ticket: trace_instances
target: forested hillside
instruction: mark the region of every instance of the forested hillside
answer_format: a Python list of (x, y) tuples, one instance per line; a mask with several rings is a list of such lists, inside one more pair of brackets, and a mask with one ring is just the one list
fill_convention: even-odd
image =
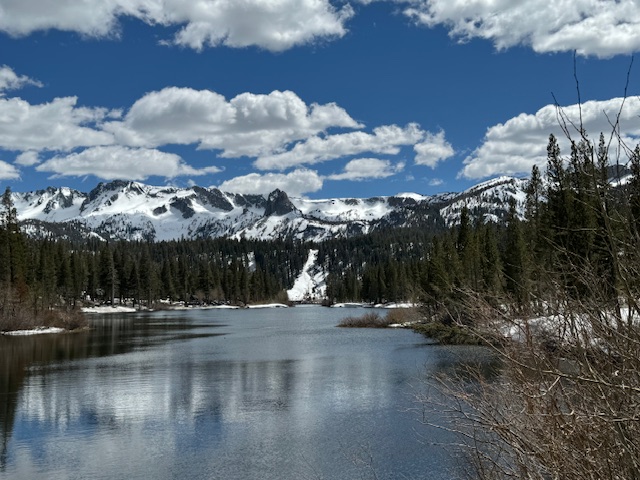
[[(543, 175), (536, 166), (526, 187), (526, 210), (523, 218), (512, 196), (508, 212), (503, 219), (487, 217), (487, 210), (462, 204), (457, 225), (449, 228), (380, 228), (368, 235), (332, 239), (317, 243), (290, 239), (265, 241), (226, 238), (156, 242), (144, 241), (103, 241), (89, 234), (89, 240), (34, 239), (21, 234), (9, 189), (3, 195), (0, 264), (4, 313), (19, 304), (37, 313), (55, 306), (74, 306), (81, 302), (126, 302), (151, 306), (159, 299), (192, 303), (225, 303), (246, 304), (273, 300), (286, 301), (286, 293), (300, 273), (311, 249), (318, 249), (317, 268), (325, 272), (327, 301), (392, 302), (414, 300), (433, 306), (455, 304), (463, 292), (472, 291), (488, 299), (520, 309), (533, 309), (556, 290), (559, 283), (569, 287), (576, 296), (593, 295), (612, 301), (622, 259), (637, 254), (633, 240), (640, 217), (640, 167), (637, 148), (630, 158), (631, 176), (624, 183), (612, 178), (603, 137), (595, 151), (589, 142), (574, 143), (568, 158), (564, 161), (553, 135), (548, 144), (548, 165)], [(596, 288), (585, 279), (587, 274), (597, 281)]]

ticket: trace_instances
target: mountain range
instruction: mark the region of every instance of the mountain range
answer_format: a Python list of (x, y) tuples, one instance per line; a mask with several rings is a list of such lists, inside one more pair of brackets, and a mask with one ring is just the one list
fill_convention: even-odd
[(120, 180), (100, 184), (87, 193), (64, 187), (22, 193), (12, 192), (13, 199), (23, 231), (32, 237), (43, 238), (50, 237), (74, 240), (85, 238), (155, 241), (222, 237), (267, 240), (289, 238), (318, 242), (333, 238), (350, 237), (390, 228), (431, 228), (435, 231), (457, 223), (462, 209), (466, 204), (473, 218), (489, 221), (499, 221), (506, 215), (510, 198), (515, 198), (520, 213), (523, 209), (525, 180), (508, 177), (500, 177), (477, 185), (463, 192), (438, 194), (431, 196), (407, 193), (386, 197), (358, 198), (339, 198), (319, 200), (289, 197), (286, 192), (275, 190), (267, 195), (252, 195), (224, 192), (216, 188), (193, 187), (185, 188), (151, 186), (142, 183)]

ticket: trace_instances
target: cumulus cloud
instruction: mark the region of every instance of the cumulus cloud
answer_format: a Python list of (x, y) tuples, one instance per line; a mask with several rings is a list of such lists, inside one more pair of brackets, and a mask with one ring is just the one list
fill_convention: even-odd
[(480, 38), (492, 41), (498, 50), (520, 45), (527, 45), (537, 52), (577, 51), (581, 55), (593, 55), (601, 57), (632, 53), (640, 49), (640, 4), (635, 0), (604, 1), (600, 0), (558, 0), (551, 2), (544, 0), (473, 0), (467, 1), (435, 0), (418, 0), (405, 10), (406, 14), (417, 22), (431, 27), (442, 24), (450, 28), (450, 35), (464, 41), (474, 38)]
[[(189, 171), (189, 166), (156, 149), (169, 145), (193, 145), (198, 149), (214, 150), (219, 157), (229, 158), (250, 157), (256, 158), (255, 166), (263, 170), (279, 170), (367, 153), (397, 156), (403, 147), (414, 147), (418, 164), (433, 165), (452, 154), (452, 148), (445, 140), (443, 131), (433, 135), (412, 122), (404, 127), (388, 125), (375, 128), (369, 133), (342, 108), (334, 103), (322, 104), (307, 104), (292, 91), (275, 91), (268, 94), (243, 93), (229, 100), (214, 91), (169, 87), (145, 95), (124, 111), (79, 106), (77, 97), (57, 98), (48, 103), (34, 105), (20, 98), (0, 98), (0, 148), (19, 152), (14, 163), (25, 167), (38, 165), (38, 170), (52, 172), (58, 175), (77, 175), (94, 174), (102, 178), (143, 178), (153, 175), (172, 176), (201, 174), (202, 170)], [(366, 164), (360, 159), (347, 165), (347, 170), (334, 176), (343, 179), (380, 178), (392, 171), (380, 163), (375, 164), (381, 171), (361, 174)], [(56, 156), (40, 164), (46, 152), (57, 152)], [(122, 168), (126, 159), (136, 162), (133, 169)], [(352, 130), (346, 133), (328, 133), (331, 129)], [(159, 161), (157, 165), (150, 161), (151, 156)]]
[(446, 141), (444, 131), (441, 131), (435, 134), (429, 133), (425, 134), (425, 139), (420, 143), (415, 145), (414, 149), (416, 153), (415, 162), (418, 165), (428, 166), (434, 169), (438, 163), (453, 156), (455, 152), (450, 143)]
[(173, 39), (166, 42), (201, 50), (205, 47), (223, 45), (231, 47), (257, 46), (272, 51), (281, 51), (319, 39), (338, 38), (346, 34), (345, 22), (355, 13), (348, 4), (339, 9), (334, 7), (329, 0), (95, 0), (59, 0), (53, 1), (31, 0), (0, 0), (0, 30), (15, 36), (27, 35), (35, 31), (54, 29), (76, 32), (89, 37), (115, 37), (120, 34), (119, 17), (132, 17), (151, 25), (174, 26), (182, 27)]
[(14, 166), (4, 161), (0, 160), (0, 180), (14, 180), (20, 178), (20, 173), (18, 169)]
[(20, 76), (15, 73), (13, 69), (5, 65), (6, 66), (0, 66), (0, 96), (3, 96), (6, 90), (16, 90), (29, 85), (40, 87), (42, 87), (41, 83), (26, 76)]
[(262, 170), (282, 170), (302, 164), (314, 164), (343, 157), (368, 153), (392, 155), (398, 154), (402, 146), (414, 145), (424, 139), (426, 134), (417, 124), (413, 123), (403, 128), (395, 125), (376, 127), (372, 133), (360, 132), (351, 132), (342, 134), (328, 135), (323, 137), (315, 136), (297, 144), (292, 148), (285, 152), (261, 156), (255, 161), (255, 166)]
[(179, 155), (163, 152), (153, 149), (133, 148), (118, 146), (106, 146), (85, 149), (81, 152), (63, 156), (56, 156), (42, 163), (36, 167), (37, 171), (53, 173), (55, 177), (81, 176), (93, 175), (104, 180), (124, 179), (129, 180), (144, 180), (151, 176), (159, 176), (167, 178), (172, 178), (180, 176), (197, 176), (220, 172), (219, 167), (210, 167), (202, 169), (196, 169), (186, 164)]
[(247, 175), (234, 178), (223, 182), (218, 188), (224, 191), (247, 194), (267, 194), (278, 188), (292, 196), (303, 196), (304, 194), (319, 191), (323, 186), (323, 179), (317, 172), (305, 169), (298, 169), (286, 174), (280, 174), (270, 173), (264, 174), (252, 173)]
[(386, 178), (394, 175), (404, 170), (405, 162), (400, 162), (394, 165), (391, 161), (372, 158), (353, 159), (346, 164), (342, 173), (330, 175), (326, 177), (329, 180), (345, 180), (360, 181), (364, 180)]
[[(550, 134), (554, 134), (558, 139), (562, 152), (568, 155), (570, 146), (560, 127), (558, 111), (554, 105), (547, 105), (533, 114), (522, 114), (507, 121), (489, 128), (482, 144), (463, 161), (465, 165), (459, 175), (474, 179), (503, 174), (529, 173), (534, 164), (544, 165), (546, 161), (546, 148)], [(592, 141), (597, 142), (600, 132), (611, 132), (610, 120), (614, 122), (624, 99), (615, 98), (607, 101), (589, 101), (580, 105), (573, 105), (562, 108), (561, 113), (567, 124), (579, 125), (581, 115), (584, 128)], [(640, 138), (640, 97), (630, 97), (625, 100), (620, 117), (620, 132), (622, 139), (627, 145), (634, 146)], [(575, 138), (579, 139), (577, 133), (573, 131)]]
[(98, 131), (97, 126), (109, 113), (107, 109), (95, 108), (77, 107), (77, 97), (57, 98), (48, 103), (33, 105), (19, 98), (13, 98), (0, 98), (0, 148), (17, 151), (63, 150), (69, 150), (80, 147), (104, 145), (113, 143), (113, 136), (106, 132)]
[(121, 121), (107, 123), (104, 128), (114, 134), (119, 143), (134, 146), (155, 147), (167, 144), (198, 144), (200, 149), (220, 149), (223, 157), (255, 156), (283, 148), (288, 143), (305, 138), (331, 128), (361, 128), (360, 124), (351, 118), (345, 110), (333, 103), (322, 105), (314, 104), (308, 105), (291, 91), (274, 91), (267, 95), (244, 93), (228, 101), (221, 95), (213, 91), (171, 87), (147, 94), (134, 103)]
[(34, 151), (27, 151), (20, 154), (16, 157), (15, 163), (22, 166), (32, 166), (40, 163), (40, 159), (38, 153)]

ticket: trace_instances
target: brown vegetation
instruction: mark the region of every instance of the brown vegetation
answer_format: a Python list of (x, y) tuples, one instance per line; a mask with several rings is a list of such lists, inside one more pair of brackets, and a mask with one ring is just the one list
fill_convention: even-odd
[(41, 327), (54, 327), (63, 328), (66, 330), (74, 330), (87, 327), (88, 323), (82, 311), (76, 308), (67, 307), (53, 308), (35, 311), (24, 302), (19, 300), (19, 295), (9, 290), (5, 290), (0, 301), (0, 332), (23, 330), (29, 330)]
[[(497, 302), (477, 290), (451, 289), (449, 309), (466, 313), (458, 323), (461, 328), (471, 328), (492, 347), (502, 366), (489, 377), (479, 369), (471, 369), (463, 375), (432, 378), (429, 385), (434, 388), (420, 398), (421, 408), (432, 407), (450, 413), (451, 428), (463, 436), (475, 469), (474, 477), (484, 479), (640, 479), (640, 285), (640, 144), (632, 151), (617, 134), (617, 118), (611, 120), (612, 132), (608, 141), (602, 133), (597, 146), (588, 138), (581, 125), (573, 125), (559, 108), (558, 115), (566, 135), (577, 134), (579, 140), (572, 143), (569, 159), (562, 157), (555, 138), (549, 137), (546, 188), (534, 188), (532, 180), (527, 191), (527, 222), (512, 221), (513, 241), (508, 243), (509, 261), (506, 265), (508, 294)], [(609, 182), (609, 146), (614, 139), (627, 157), (631, 175), (627, 182)], [(547, 199), (542, 203), (532, 194), (538, 191)]]
[(358, 317), (350, 316), (342, 319), (338, 325), (339, 327), (358, 328), (385, 328), (394, 322), (390, 321), (386, 318), (375, 312), (368, 312)]

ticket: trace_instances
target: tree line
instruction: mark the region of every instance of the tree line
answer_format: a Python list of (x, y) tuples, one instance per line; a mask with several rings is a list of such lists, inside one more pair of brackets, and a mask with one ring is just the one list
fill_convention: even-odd
[[(581, 129), (577, 140), (570, 143), (570, 150), (563, 157), (556, 138), (550, 135), (547, 150), (547, 165), (544, 174), (535, 166), (527, 185), (524, 216), (520, 219), (513, 209), (508, 223), (497, 230), (500, 263), (495, 284), (483, 282), (482, 256), (467, 256), (468, 247), (479, 252), (489, 244), (482, 241), (484, 226), (474, 226), (466, 235), (464, 222), (442, 240), (461, 267), (457, 276), (435, 275), (426, 293), (447, 312), (449, 321), (477, 335), (490, 346), (500, 366), (489, 373), (472, 369), (463, 380), (452, 376), (435, 380), (444, 396), (454, 429), (467, 439), (476, 477), (487, 479), (525, 478), (532, 479), (640, 479), (640, 304), (640, 147), (626, 149), (624, 165), (609, 157), (609, 143), (603, 134), (593, 143)], [(422, 398), (425, 405), (440, 403), (438, 394)]]
[[(339, 301), (352, 300), (377, 302), (418, 299), (431, 308), (451, 308), (472, 292), (495, 305), (502, 304), (524, 314), (543, 310), (560, 290), (570, 292), (575, 299), (591, 299), (607, 305), (617, 302), (621, 279), (627, 266), (637, 264), (640, 214), (640, 146), (630, 152), (626, 165), (612, 165), (608, 153), (608, 144), (602, 133), (596, 146), (584, 136), (578, 141), (572, 142), (569, 154), (563, 158), (557, 139), (551, 134), (547, 148), (547, 164), (544, 173), (534, 165), (525, 192), (524, 207), (511, 198), (507, 216), (502, 223), (487, 222), (482, 218), (472, 218), (469, 208), (463, 208), (457, 226), (440, 232), (389, 232), (364, 239), (340, 240), (325, 243), (319, 251), (329, 266), (327, 296)], [(639, 286), (625, 282), (625, 288), (634, 290)]]
[(298, 242), (284, 240), (270, 242), (222, 239), (184, 240), (153, 243), (149, 242), (105, 242), (96, 238), (80, 242), (51, 239), (32, 239), (21, 231), (8, 188), (2, 197), (0, 221), (0, 330), (25, 322), (25, 317), (38, 318), (53, 311), (69, 311), (80, 305), (96, 303), (124, 303), (154, 307), (159, 300), (197, 304), (216, 304), (225, 303), (244, 304), (271, 301), (287, 302), (286, 292), (302, 269), (308, 253), (308, 247)]
[[(381, 229), (369, 235), (329, 240), (315, 245), (292, 240), (263, 241), (219, 239), (184, 240), (161, 242), (106, 242), (95, 239), (78, 242), (49, 239), (31, 239), (21, 233), (9, 189), (3, 194), (0, 233), (0, 282), (5, 306), (28, 304), (35, 313), (59, 305), (76, 305), (79, 300), (105, 302), (130, 302), (150, 305), (160, 299), (201, 303), (253, 303), (277, 299), (285, 301), (286, 292), (300, 273), (311, 248), (318, 249), (318, 264), (327, 274), (327, 300), (332, 301), (392, 302), (414, 300), (436, 307), (455, 304), (467, 290), (522, 310), (540, 306), (560, 284), (569, 286), (575, 296), (598, 295), (604, 301), (615, 301), (614, 286), (624, 265), (623, 257), (636, 255), (634, 237), (640, 217), (640, 153), (637, 147), (630, 157), (631, 180), (624, 186), (610, 183), (611, 168), (603, 135), (595, 148), (586, 139), (572, 143), (568, 159), (563, 159), (556, 138), (549, 137), (546, 172), (534, 166), (526, 191), (524, 216), (512, 198), (507, 218), (501, 223), (485, 222), (463, 207), (457, 227), (446, 229)], [(597, 278), (597, 289), (586, 279), (585, 274)]]

